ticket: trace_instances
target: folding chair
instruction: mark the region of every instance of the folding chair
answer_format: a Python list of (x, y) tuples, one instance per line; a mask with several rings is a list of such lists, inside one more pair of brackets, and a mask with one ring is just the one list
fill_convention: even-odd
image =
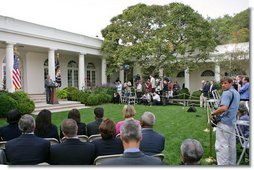
[(46, 140), (50, 141), (51, 146), (52, 145), (57, 144), (59, 144), (59, 141), (57, 139), (53, 138), (43, 138)]
[(5, 149), (5, 144), (8, 142), (6, 141), (0, 141), (0, 149)]
[(0, 164), (2, 164), (6, 165), (7, 163), (6, 155), (4, 150), (2, 149), (0, 149)]
[(102, 161), (103, 161), (116, 158), (120, 157), (124, 154), (115, 154), (111, 155), (107, 155), (95, 157), (97, 158), (94, 160), (94, 165), (100, 165)]
[(80, 140), (80, 141), (84, 142), (88, 142), (89, 137), (85, 135), (78, 135), (78, 137)]
[(221, 97), (218, 91), (217, 90), (213, 90), (212, 93), (214, 99), (219, 100), (220, 100), (220, 96)]
[(102, 139), (101, 134), (97, 134), (89, 136), (88, 141), (91, 142), (97, 139), (101, 139), (101, 137)]
[(153, 157), (156, 157), (159, 158), (162, 162), (165, 156), (163, 153), (160, 153), (158, 154), (153, 155)]
[(218, 102), (214, 99), (208, 99), (210, 100), (206, 100), (206, 104), (207, 110), (206, 108), (207, 114), (208, 123), (210, 123), (210, 121), (209, 116), (212, 111), (214, 111), (215, 107), (215, 106), (217, 103), (215, 102)]
[(243, 157), (246, 152), (247, 149), (249, 149), (249, 136), (247, 139), (244, 135), (242, 131), (242, 128), (240, 127), (244, 126), (248, 126), (249, 128), (249, 121), (247, 121), (237, 120), (236, 125), (235, 123), (235, 128), (236, 134), (242, 147), (242, 149), (243, 149), (241, 154), (237, 162), (237, 165), (239, 165)]

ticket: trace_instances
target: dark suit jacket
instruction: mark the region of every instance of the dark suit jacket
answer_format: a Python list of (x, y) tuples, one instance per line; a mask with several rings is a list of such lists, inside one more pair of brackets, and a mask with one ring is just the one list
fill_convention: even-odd
[(58, 140), (59, 142), (59, 138), (58, 131), (56, 125), (53, 125), (53, 123), (48, 134), (44, 134), (44, 135), (39, 134), (37, 130), (35, 128), (35, 132), (34, 132), (36, 136), (43, 138), (54, 138)]
[(6, 150), (6, 156), (8, 160), (9, 160), (11, 165), (33, 165), (44, 162), (48, 162), (49, 161), (50, 143), (49, 141), (43, 139), (32, 134), (23, 134), (19, 137), (11, 140), (7, 142), (5, 146)]
[(18, 127), (18, 124), (9, 124), (9, 125), (2, 127), (1, 126), (0, 133), (0, 140), (7, 141), (15, 138), (20, 136), (21, 134), (21, 132)]
[[(78, 131), (77, 135), (87, 135), (87, 128), (85, 123), (79, 122), (81, 123), (77, 123), (78, 127)], [(64, 136), (62, 132), (61, 127), (60, 128), (60, 138), (62, 139)]]
[(144, 153), (140, 152), (126, 152), (128, 153), (124, 153), (122, 157), (117, 158), (113, 158), (109, 160), (102, 161), (102, 165), (164, 165), (164, 163), (158, 158), (151, 156), (145, 155)]
[(208, 94), (210, 89), (210, 85), (206, 83), (205, 82), (203, 89), (202, 88), (203, 95), (204, 97), (208, 97)]
[(98, 139), (91, 142), (95, 145), (95, 151), (96, 157), (99, 156), (105, 155), (118, 154), (122, 154), (124, 150), (123, 147), (122, 143), (120, 139), (121, 138), (117, 138), (113, 139)]
[(96, 119), (95, 121), (88, 124), (87, 127), (87, 136), (96, 135), (94, 134), (99, 134), (100, 132), (99, 131), (99, 127), (103, 119), (101, 117), (100, 119)]
[(74, 138), (70, 139), (68, 139), (64, 142), (60, 144), (52, 145), (51, 144), (50, 155), (50, 164), (57, 165), (92, 165), (95, 158), (95, 148), (94, 144), (87, 142), (82, 142), (78, 139)]
[(151, 128), (143, 128), (142, 131), (142, 139), (140, 143), (140, 150), (144, 153), (148, 155), (152, 155), (160, 153), (164, 150), (165, 140), (164, 136), (152, 130), (154, 129)]

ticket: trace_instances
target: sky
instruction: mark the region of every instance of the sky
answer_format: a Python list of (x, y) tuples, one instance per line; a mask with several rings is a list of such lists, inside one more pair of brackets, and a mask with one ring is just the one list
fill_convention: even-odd
[(140, 3), (144, 3), (148, 5), (156, 4), (159, 5), (163, 5), (175, 2), (181, 2), (190, 6), (204, 17), (216, 18), (221, 17), (227, 14), (231, 16), (250, 7), (249, 6), (249, 0), (0, 0), (0, 15), (22, 20), (34, 23), (59, 29), (84, 35), (92, 37), (97, 37), (101, 38), (101, 30), (110, 24), (110, 19), (122, 13), (123, 10), (130, 6)]

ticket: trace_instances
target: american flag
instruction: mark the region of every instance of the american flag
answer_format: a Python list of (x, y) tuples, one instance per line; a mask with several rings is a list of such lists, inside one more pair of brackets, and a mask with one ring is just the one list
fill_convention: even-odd
[(12, 73), (13, 73), (12, 78), (13, 76), (13, 83), (15, 87), (15, 89), (20, 89), (21, 87), (20, 71), (19, 68), (19, 60), (18, 56), (14, 55), (14, 63)]

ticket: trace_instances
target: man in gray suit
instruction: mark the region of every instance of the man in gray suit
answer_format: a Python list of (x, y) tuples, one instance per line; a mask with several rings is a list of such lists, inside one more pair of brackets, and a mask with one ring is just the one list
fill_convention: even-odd
[(123, 124), (121, 127), (120, 132), (120, 137), (122, 141), (124, 149), (124, 151), (123, 156), (122, 156), (118, 158), (113, 158), (109, 160), (102, 161), (101, 165), (163, 165), (163, 162), (158, 158), (154, 158), (156, 157), (146, 155), (142, 152), (139, 149), (140, 142), (142, 139), (141, 126), (135, 120), (131, 119), (127, 119)]
[(140, 124), (142, 128), (142, 139), (140, 145), (140, 150), (146, 154), (147, 155), (153, 155), (161, 153), (164, 149), (165, 141), (165, 137), (158, 133), (153, 130), (153, 126), (155, 123), (156, 119), (154, 114), (150, 112), (144, 112), (140, 120)]

